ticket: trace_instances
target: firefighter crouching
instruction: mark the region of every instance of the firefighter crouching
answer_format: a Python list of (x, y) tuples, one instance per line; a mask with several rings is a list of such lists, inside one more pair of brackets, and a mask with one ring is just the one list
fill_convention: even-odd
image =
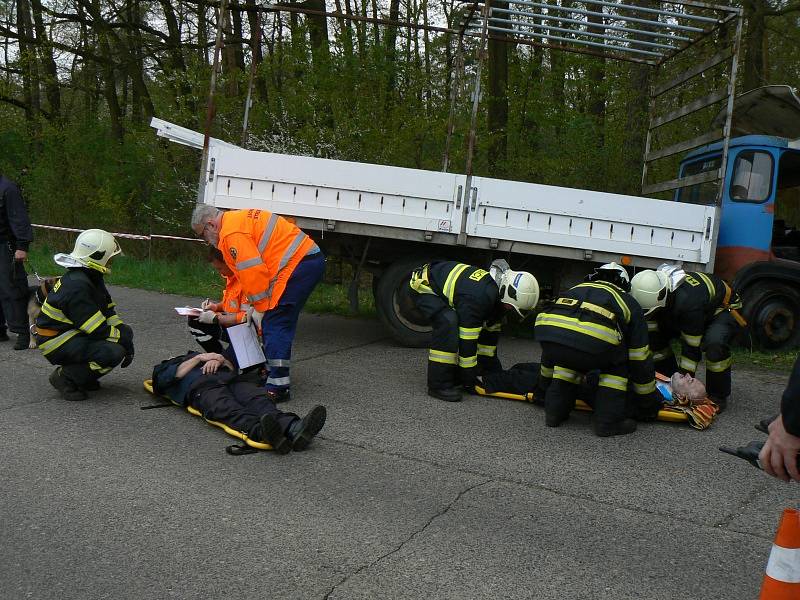
[(55, 263), (68, 269), (56, 283), (43, 304), (41, 312), (35, 323), (35, 333), (38, 347), (51, 364), (59, 365), (49, 377), (50, 384), (59, 391), (64, 399), (74, 401), (87, 399), (87, 391), (99, 390), (99, 379), (120, 364), (124, 368), (131, 364), (134, 357), (133, 332), (115, 312), (115, 306), (105, 286), (103, 276), (111, 271), (108, 264), (112, 257), (122, 252), (112, 234), (98, 229), (91, 229), (83, 232), (77, 237), (73, 251), (69, 254), (58, 254), (54, 256)]
[[(600, 371), (594, 406), (594, 431), (600, 437), (629, 434), (636, 430), (636, 421), (629, 417), (634, 415), (643, 420), (654, 419), (657, 415), (660, 403), (656, 390), (654, 365), (649, 351), (647, 327), (643, 311), (627, 291), (630, 280), (624, 268), (613, 262), (598, 268), (584, 282), (573, 287), (544, 312), (538, 315), (535, 326), (535, 337), (542, 345), (540, 387), (544, 392), (547, 426), (556, 427), (566, 420), (574, 406), (579, 387), (588, 371)], [(626, 396), (630, 381), (633, 394), (633, 407), (626, 406)]]
[[(636, 274), (631, 281), (631, 292), (645, 311), (648, 320), (649, 340), (657, 370), (662, 373), (671, 373), (677, 370), (693, 376), (704, 353), (706, 361), (706, 385), (709, 398), (718, 405), (720, 412), (726, 408), (731, 389), (731, 368), (732, 362), (730, 346), (734, 337), (747, 324), (739, 312), (742, 306), (739, 296), (724, 280), (714, 275), (696, 272), (686, 272), (674, 265), (665, 264), (654, 270), (645, 270)], [(676, 361), (669, 342), (680, 337), (681, 351), (680, 361)]]
[(482, 372), (501, 368), (496, 353), (502, 317), (507, 310), (514, 309), (520, 314), (535, 307), (539, 297), (539, 286), (534, 276), (527, 272), (510, 270), (506, 261), (495, 261), (489, 271), (473, 266), (451, 261), (433, 262), (422, 266), (412, 274), (410, 285), (416, 306), (431, 322), (433, 329), (427, 371), (428, 395), (451, 402), (462, 400), (462, 387), (469, 389), (474, 387), (478, 375)]

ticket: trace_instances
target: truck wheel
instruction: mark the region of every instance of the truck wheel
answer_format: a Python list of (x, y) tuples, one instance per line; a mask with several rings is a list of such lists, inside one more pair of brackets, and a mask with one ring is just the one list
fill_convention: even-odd
[(759, 348), (775, 350), (792, 348), (797, 345), (800, 328), (800, 294), (790, 286), (776, 282), (761, 281), (750, 286), (742, 293), (743, 309), (754, 344)]
[(374, 287), (375, 304), (379, 317), (392, 336), (399, 344), (410, 347), (425, 347), (429, 346), (431, 327), (429, 322), (417, 309), (413, 301), (412, 292), (409, 287), (410, 276), (412, 271), (425, 263), (428, 259), (421, 258), (417, 259), (401, 259), (390, 265), (381, 275)]

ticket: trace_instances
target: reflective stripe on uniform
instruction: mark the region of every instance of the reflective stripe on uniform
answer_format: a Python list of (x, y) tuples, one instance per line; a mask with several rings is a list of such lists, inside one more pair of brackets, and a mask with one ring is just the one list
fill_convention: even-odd
[(691, 347), (696, 347), (694, 348), (700, 347), (702, 340), (702, 335), (694, 336), (696, 335), (690, 335), (684, 332), (681, 332), (681, 338)]
[(554, 373), (554, 369), (543, 365), (540, 365), (540, 377), (548, 378), (552, 378)]
[(117, 343), (120, 337), (120, 332), (118, 328), (114, 326), (110, 327), (108, 338), (107, 336), (106, 341), (113, 342)]
[(652, 332), (657, 331), (659, 330), (658, 323), (654, 321), (647, 321), (647, 328), (648, 332)]
[(235, 266), (238, 271), (244, 270), (258, 265), (263, 264), (263, 260), (261, 256), (257, 256), (243, 261), (237, 262)]
[(492, 357), (496, 355), (496, 351), (497, 345), (490, 345), (478, 344), (478, 348), (477, 351), (478, 355), (483, 356), (487, 356)]
[(556, 365), (553, 369), (552, 374), (553, 372), (552, 378), (561, 380), (576, 385), (580, 384), (581, 380), (581, 375), (577, 371)]
[(601, 306), (588, 302), (581, 302), (579, 308), (587, 310), (593, 312), (602, 316), (610, 320), (615, 321), (616, 317), (615, 313)]
[(253, 304), (269, 296), (271, 289), (270, 287), (270, 290), (265, 290), (265, 291), (258, 294), (252, 295), (248, 295), (248, 297)]
[(99, 309), (98, 311), (88, 318), (84, 323), (78, 327), (89, 335), (105, 322), (105, 317)]
[(459, 327), (459, 338), (465, 340), (475, 340), (479, 338), (482, 327), (472, 328)]
[(662, 349), (652, 351), (653, 360), (657, 362), (668, 358), (673, 355), (673, 350), (669, 346)]
[(46, 355), (55, 350), (67, 342), (80, 333), (80, 331), (76, 329), (71, 329), (62, 333), (56, 337), (39, 344), (39, 347), (43, 354)]
[(454, 365), (458, 364), (458, 357), (457, 353), (430, 349), (429, 352), (429, 361), (441, 363), (446, 364), (450, 364)]
[(472, 356), (464, 357), (459, 356), (458, 363), (461, 368), (469, 368), (476, 367), (478, 363), (477, 354)]
[(290, 359), (268, 359), (267, 362), (268, 366), (273, 367), (290, 367), (291, 361)]
[(604, 374), (600, 373), (598, 386), (617, 390), (625, 392), (627, 390), (628, 378), (609, 374)]
[(257, 246), (259, 254), (263, 254), (263, 253), (267, 246), (278, 220), (278, 214), (272, 213), (267, 223), (267, 225)]
[(275, 378), (269, 377), (266, 382), (266, 384), (271, 385), (282, 386), (286, 386), (290, 385), (290, 376)]
[(111, 371), (113, 369), (110, 367), (104, 367), (93, 361), (92, 360), (89, 364), (90, 369), (101, 374), (105, 374)]
[(684, 356), (681, 356), (678, 364), (679, 368), (687, 370), (692, 372), (696, 371), (698, 363)]
[(706, 366), (707, 370), (713, 372), (718, 373), (730, 369), (732, 362), (732, 357), (729, 357), (720, 361), (710, 361), (706, 358)]
[(497, 323), (485, 326), (484, 329), (488, 332), (500, 332), (502, 329), (502, 323), (499, 322)]
[(700, 277), (700, 278), (705, 284), (709, 292), (710, 299), (713, 299), (716, 294), (716, 288), (713, 282), (707, 275), (703, 273), (698, 272), (694, 273)]
[(634, 392), (640, 395), (644, 395), (652, 393), (656, 390), (656, 383), (654, 379), (647, 383), (643, 384), (633, 383)]
[(122, 324), (123, 323), (122, 319), (117, 315), (115, 314), (107, 318), (106, 320), (108, 324), (108, 325), (113, 326)]
[(263, 293), (253, 297), (250, 297), (254, 302), (261, 299), (271, 297), (275, 285), (282, 270), (287, 266), (294, 254), (307, 237), (305, 233), (300, 230), (282, 256), (279, 263), (277, 271), (273, 278), (270, 281), (268, 289)]
[(636, 348), (628, 348), (628, 356), (629, 360), (634, 361), (642, 361), (647, 359), (650, 355), (649, 345), (648, 347), (647, 345), (642, 347)]
[(62, 311), (54, 307), (46, 301), (42, 306), (42, 313), (54, 320), (64, 323), (72, 325), (74, 324)]
[(453, 299), (456, 282), (458, 278), (469, 266), (465, 264), (459, 264), (451, 270), (446, 279), (443, 288), (443, 293), (452, 307), (453, 305)]
[(535, 326), (552, 326), (570, 330), (602, 340), (614, 345), (620, 345), (621, 337), (617, 330), (609, 328), (599, 324), (586, 322), (580, 320), (576, 318), (546, 313), (541, 313), (536, 320)]
[(590, 283), (582, 283), (575, 286), (576, 288), (589, 287), (601, 289), (611, 293), (622, 311), (625, 323), (629, 323), (631, 316), (630, 309), (617, 291), (610, 285), (606, 285), (595, 283)]

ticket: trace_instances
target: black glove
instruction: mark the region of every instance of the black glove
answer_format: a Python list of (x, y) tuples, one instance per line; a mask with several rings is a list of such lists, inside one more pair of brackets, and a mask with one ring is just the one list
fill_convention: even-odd
[(131, 351), (126, 354), (120, 365), (122, 367), (120, 368), (125, 368), (129, 366), (133, 361), (134, 357), (134, 353), (132, 348), (131, 347)]

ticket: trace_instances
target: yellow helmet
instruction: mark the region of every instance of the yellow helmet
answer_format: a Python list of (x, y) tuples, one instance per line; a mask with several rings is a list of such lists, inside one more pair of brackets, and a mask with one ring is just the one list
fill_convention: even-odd
[(508, 269), (502, 273), (500, 281), (500, 298), (501, 302), (511, 305), (517, 312), (520, 316), (524, 316), (522, 311), (532, 310), (537, 304), (539, 299), (540, 293), (538, 282), (531, 273), (523, 271), (515, 271)]
[(631, 281), (631, 295), (640, 305), (646, 315), (666, 305), (669, 288), (669, 278), (667, 274), (659, 270), (644, 270), (634, 275)]
[(73, 251), (69, 254), (58, 254), (53, 258), (57, 264), (67, 267), (85, 267), (94, 269), (104, 274), (109, 273), (110, 269), (107, 265), (111, 258), (121, 253), (121, 249), (112, 234), (100, 229), (89, 229), (80, 233), (76, 239)]

